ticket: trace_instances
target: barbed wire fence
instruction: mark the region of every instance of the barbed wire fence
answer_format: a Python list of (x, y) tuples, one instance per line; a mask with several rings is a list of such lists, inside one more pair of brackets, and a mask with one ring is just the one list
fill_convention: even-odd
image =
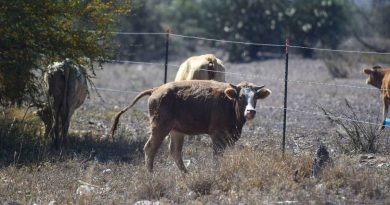
[[(286, 132), (287, 120), (287, 113), (290, 112), (299, 113), (303, 115), (323, 117), (324, 118), (331, 118), (345, 121), (362, 123), (370, 125), (381, 126), (383, 125), (367, 120), (360, 120), (352, 119), (342, 116), (331, 115), (323, 113), (288, 108), (288, 83), (303, 84), (306, 86), (331, 86), (345, 88), (371, 90), (380, 90), (373, 87), (366, 87), (355, 85), (320, 82), (313, 81), (291, 80), (288, 79), (288, 73), (289, 59), (288, 61), (289, 48), (298, 49), (305, 49), (317, 51), (330, 52), (360, 54), (390, 55), (390, 52), (376, 52), (368, 51), (350, 50), (334, 49), (310, 47), (294, 45), (290, 45), (287, 38), (285, 44), (273, 44), (238, 41), (227, 40), (185, 35), (170, 33), (169, 30), (166, 32), (157, 33), (139, 32), (111, 32), (112, 34), (119, 35), (165, 35), (165, 62), (163, 63), (146, 62), (142, 61), (120, 60), (107, 61), (110, 63), (120, 63), (137, 64), (155, 66), (160, 66), (164, 68), (164, 78), (163, 82), (167, 83), (167, 74), (168, 68), (174, 68), (175, 70), (179, 69), (180, 65), (168, 64), (170, 38), (178, 38), (198, 40), (234, 44), (257, 46), (274, 47), (284, 48), (285, 52), (285, 74), (284, 78), (273, 78), (256, 74), (249, 74), (233, 72), (211, 71), (212, 72), (216, 72), (243, 77), (249, 77), (259, 79), (274, 80), (284, 84), (284, 98), (282, 107), (268, 106), (262, 106), (256, 109), (264, 109), (283, 110), (282, 150), (284, 153), (285, 149)], [(115, 92), (136, 94), (141, 91), (129, 90), (121, 90), (109, 88), (96, 87), (97, 90), (105, 92)], [(205, 68), (200, 70), (206, 70)]]

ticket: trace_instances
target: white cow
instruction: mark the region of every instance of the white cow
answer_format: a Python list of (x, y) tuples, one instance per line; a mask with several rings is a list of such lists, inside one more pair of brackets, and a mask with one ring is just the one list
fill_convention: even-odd
[(181, 64), (176, 76), (175, 81), (192, 80), (214, 80), (222, 82), (225, 82), (225, 69), (223, 64), (221, 60), (217, 58), (212, 54), (204, 54), (206, 55), (194, 56), (189, 58)]
[(66, 59), (65, 61), (48, 66), (48, 72), (45, 73), (45, 81), (48, 98), (48, 104), (38, 112), (39, 115), (45, 124), (45, 136), (50, 135), (56, 148), (57, 148), (67, 141), (67, 136), (71, 118), (75, 110), (82, 105), (85, 100), (88, 93), (88, 89), (85, 69)]

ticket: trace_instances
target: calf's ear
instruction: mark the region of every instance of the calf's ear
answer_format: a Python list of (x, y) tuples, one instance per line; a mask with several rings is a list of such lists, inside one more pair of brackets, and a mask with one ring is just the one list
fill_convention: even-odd
[(237, 91), (235, 89), (231, 88), (226, 88), (224, 92), (227, 97), (232, 100), (237, 98), (238, 96)]
[(270, 95), (272, 92), (272, 91), (266, 88), (263, 88), (261, 89), (257, 91), (256, 90), (255, 98), (258, 99), (263, 99)]
[(370, 68), (367, 68), (363, 70), (364, 73), (369, 75), (374, 72), (374, 70)]

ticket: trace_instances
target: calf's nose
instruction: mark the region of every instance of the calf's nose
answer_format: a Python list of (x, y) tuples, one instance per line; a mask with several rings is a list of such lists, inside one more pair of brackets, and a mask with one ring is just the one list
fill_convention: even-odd
[(249, 109), (245, 111), (245, 117), (247, 120), (251, 120), (255, 117), (256, 111), (257, 110), (252, 109), (254, 110), (249, 110)]

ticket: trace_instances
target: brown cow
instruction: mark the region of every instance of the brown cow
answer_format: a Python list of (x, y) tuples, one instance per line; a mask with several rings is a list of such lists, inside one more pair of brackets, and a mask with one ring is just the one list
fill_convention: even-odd
[(189, 58), (181, 64), (174, 81), (193, 80), (214, 80), (222, 82), (225, 82), (225, 69), (223, 64), (221, 60), (217, 58), (212, 54), (204, 54), (206, 55), (194, 56)]
[(134, 105), (143, 96), (150, 95), (148, 101), (151, 135), (144, 147), (145, 155), (145, 163), (148, 170), (152, 171), (153, 167), (153, 163), (156, 153), (164, 139), (170, 133), (171, 138), (170, 145), (170, 152), (180, 170), (187, 172), (182, 160), (182, 148), (184, 135), (189, 135), (206, 134), (210, 135), (213, 145), (214, 153), (219, 153), (227, 146), (233, 145), (240, 137), (243, 126), (247, 120), (252, 120), (255, 116), (255, 112), (256, 100), (265, 98), (272, 92), (262, 86), (255, 86), (254, 84), (245, 82), (241, 83), (236, 86), (227, 83), (205, 80), (193, 80), (189, 81), (171, 82), (152, 89), (146, 90), (137, 95), (131, 104), (116, 114), (111, 130), (111, 136), (113, 136), (118, 124), (120, 116)]
[(390, 103), (390, 68), (383, 68), (380, 66), (375, 66), (372, 68), (368, 68), (364, 69), (364, 73), (368, 75), (368, 77), (366, 81), (366, 83), (372, 85), (377, 88), (381, 90), (381, 94), (383, 105), (383, 118), (381, 130), (385, 128), (385, 122), (386, 116), (388, 112), (388, 108)]
[(82, 105), (85, 100), (88, 93), (88, 88), (85, 70), (66, 59), (64, 62), (54, 64), (48, 67), (48, 71), (45, 75), (45, 81), (48, 97), (48, 105), (45, 105), (38, 113), (45, 125), (45, 136), (51, 135), (54, 146), (57, 148), (66, 141), (71, 118), (75, 110)]
[[(205, 54), (203, 55), (190, 57), (181, 64), (174, 81), (193, 80), (214, 80), (222, 82), (225, 82), (225, 69), (223, 64), (221, 60), (217, 58), (212, 54)], [(198, 142), (201, 140), (200, 135), (196, 138)]]

